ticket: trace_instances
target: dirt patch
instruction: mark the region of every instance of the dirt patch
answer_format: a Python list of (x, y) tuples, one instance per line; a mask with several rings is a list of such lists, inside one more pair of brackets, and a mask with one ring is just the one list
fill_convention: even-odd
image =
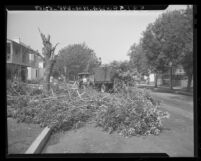
[(25, 152), (36, 138), (40, 133), (43, 130), (40, 126), (36, 124), (32, 124), (18, 123), (17, 122), (15, 119), (9, 118), (7, 120), (7, 131), (8, 141), (7, 139), (8, 147), (7, 145), (8, 154), (21, 154), (25, 153)]

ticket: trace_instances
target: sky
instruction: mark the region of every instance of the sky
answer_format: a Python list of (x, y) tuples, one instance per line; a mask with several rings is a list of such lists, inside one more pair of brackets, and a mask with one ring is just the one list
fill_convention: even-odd
[(122, 10), (124, 11), (8, 11), (7, 22), (7, 39), (16, 39), (20, 38), (21, 41), (35, 50), (42, 51), (42, 41), (39, 33), (38, 28), (46, 35), (50, 34), (52, 44), (60, 43), (59, 44), (54, 52), (57, 54), (59, 50), (69, 45), (86, 42), (85, 43), (89, 48), (93, 49), (97, 57), (101, 57), (103, 64), (108, 63), (114, 60), (121, 61), (128, 60), (129, 58), (127, 54), (131, 45), (138, 42), (142, 36), (142, 32), (145, 31), (149, 23), (153, 23), (163, 12), (180, 9), (185, 9), (187, 5), (171, 5), (165, 10), (151, 11), (147, 11), (143, 10), (139, 11), (135, 10), (131, 11)]

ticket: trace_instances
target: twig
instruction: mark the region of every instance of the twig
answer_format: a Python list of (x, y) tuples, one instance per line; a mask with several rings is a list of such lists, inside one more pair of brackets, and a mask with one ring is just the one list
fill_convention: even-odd
[(58, 96), (52, 97), (42, 98), (42, 100), (51, 99), (56, 99), (62, 97), (66, 97), (66, 95), (60, 95)]
[(15, 89), (13, 86), (12, 89), (17, 95), (20, 95)]
[(66, 95), (61, 95), (52, 97), (41, 98), (37, 100), (33, 100), (33, 99), (29, 101), (32, 102), (36, 102), (42, 100), (56, 99), (64, 97), (66, 97)]
[(83, 98), (81, 96), (84, 94), (86, 93), (84, 91), (81, 95), (77, 89), (77, 93), (80, 98)]
[(51, 89), (52, 95), (55, 96), (55, 95), (52, 88)]
[(70, 100), (71, 100), (71, 96), (69, 90), (67, 90)]

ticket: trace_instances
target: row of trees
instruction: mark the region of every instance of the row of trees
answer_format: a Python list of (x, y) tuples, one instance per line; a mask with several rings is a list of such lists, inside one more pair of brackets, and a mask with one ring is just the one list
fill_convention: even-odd
[(188, 77), (188, 82), (187, 89), (190, 89), (190, 87), (193, 75), (193, 10), (191, 6), (187, 6), (187, 10), (178, 10), (167, 12), (163, 14), (153, 23), (149, 24), (145, 31), (143, 32), (142, 37), (139, 44), (133, 44), (130, 48), (128, 54), (130, 58), (130, 62), (134, 68), (136, 68), (138, 72), (146, 75), (150, 72), (155, 73), (156, 77), (155, 87), (157, 84), (157, 75), (168, 71), (170, 66), (176, 67), (181, 64), (185, 72)]
[[(160, 16), (155, 22), (148, 25), (147, 29), (143, 32), (142, 37), (139, 43), (137, 44), (134, 43), (130, 48), (128, 55), (130, 58), (130, 62), (119, 62), (115, 61), (110, 64), (123, 75), (139, 75), (139, 73), (142, 75), (147, 75), (151, 72), (154, 72), (156, 76), (156, 81), (155, 85), (157, 86), (157, 75), (166, 72), (168, 72), (170, 63), (173, 66), (182, 65), (188, 77), (188, 90), (191, 84), (193, 73), (193, 12), (192, 7), (188, 6), (186, 10), (177, 10), (165, 13)], [(60, 50), (57, 55), (53, 54), (57, 45), (53, 46), (50, 41), (50, 35), (46, 36), (40, 32), (43, 43), (43, 47), (42, 54), (39, 54), (45, 63), (45, 72), (44, 79), (47, 85), (47, 89), (49, 89), (49, 85), (50, 75), (57, 77), (62, 75), (66, 78), (70, 78), (70, 76), (76, 76), (80, 72), (91, 72), (93, 68), (99, 66), (101, 63), (101, 59), (97, 57), (94, 51), (88, 47), (85, 43), (81, 44), (68, 45), (68, 46)]]

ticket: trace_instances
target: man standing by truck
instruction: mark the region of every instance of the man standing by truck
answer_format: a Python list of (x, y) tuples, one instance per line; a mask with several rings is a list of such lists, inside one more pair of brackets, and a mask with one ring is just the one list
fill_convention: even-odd
[(87, 83), (87, 79), (84, 75), (83, 80), (83, 84), (86, 85)]
[(82, 75), (84, 76), (79, 76), (79, 88), (82, 88), (87, 86), (88, 85), (88, 81), (86, 77), (87, 76)]

